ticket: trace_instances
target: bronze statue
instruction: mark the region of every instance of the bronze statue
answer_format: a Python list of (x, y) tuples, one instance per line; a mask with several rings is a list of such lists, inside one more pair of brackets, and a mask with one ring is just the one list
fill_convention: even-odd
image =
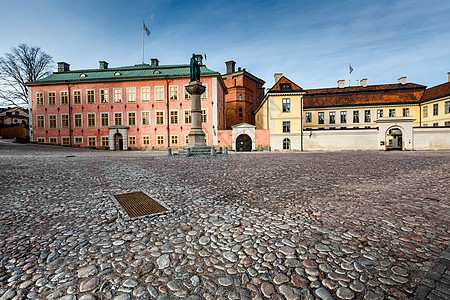
[(195, 54), (193, 54), (190, 60), (190, 81), (200, 81), (200, 67), (195, 57)]

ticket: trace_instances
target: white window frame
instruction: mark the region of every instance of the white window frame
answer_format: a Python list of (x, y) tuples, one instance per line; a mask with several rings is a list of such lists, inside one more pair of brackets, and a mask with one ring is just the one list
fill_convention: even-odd
[[(49, 137), (49, 143), (54, 144), (58, 144), (58, 137)], [(56, 139), (56, 142), (54, 143), (51, 142), (51, 139)]]
[[(165, 111), (163, 110), (156, 110), (155, 113), (155, 126), (163, 126), (167, 125), (165, 123), (166, 120), (165, 115)], [(163, 124), (158, 124), (157, 119), (157, 114), (158, 112), (162, 112), (163, 114)]]
[[(86, 92), (86, 104), (96, 104), (96, 100), (95, 89), (87, 89)], [(94, 95), (93, 103), (89, 103), (88, 101), (89, 97), (88, 99), (88, 93), (89, 91), (93, 91), (93, 97)]]
[[(59, 128), (57, 123), (58, 117), (57, 119), (57, 114), (48, 114), (48, 129), (57, 129)], [(55, 116), (55, 127), (51, 127), (50, 124), (50, 118), (51, 120), (50, 116)]]
[[(81, 113), (73, 113), (73, 128), (83, 128), (83, 114)], [(75, 121), (75, 115), (81, 115), (81, 126), (77, 127)]]
[[(141, 111), (141, 126), (151, 126), (151, 111)], [(148, 120), (149, 120), (148, 124), (144, 125), (143, 123), (144, 117), (143, 118), (143, 113), (148, 113)]]
[[(164, 86), (156, 86), (154, 87), (154, 91), (155, 95), (154, 96), (155, 102), (163, 102), (164, 100)], [(161, 91), (162, 99), (159, 99), (158, 94), (160, 93), (159, 90), (162, 89)]]
[[(101, 88), (103, 89), (99, 89), (99, 104), (109, 104), (109, 88)], [(106, 102), (102, 102), (102, 96), (101, 92), (103, 91), (106, 91)]]
[[(45, 93), (43, 92), (36, 92), (35, 95), (36, 102), (36, 106), (44, 106), (45, 104)], [(38, 104), (38, 95), (41, 94), (42, 94), (42, 104)]]
[[(113, 126), (123, 126), (124, 121), (123, 118), (123, 112), (113, 112)], [(121, 116), (121, 123), (120, 125), (116, 125), (115, 119), (115, 115), (117, 114), (120, 114)]]
[(189, 134), (185, 134), (184, 143), (186, 145), (190, 144), (188, 143), (190, 142), (186, 140), (189, 140)]
[[(97, 147), (97, 140), (96, 136), (87, 136), (87, 146), (90, 147)], [(92, 146), (89, 144), (89, 140), (90, 138), (94, 138), (95, 144), (96, 145)]]
[[(170, 145), (179, 145), (180, 143), (179, 139), (179, 135), (177, 134), (173, 135), (170, 135)], [(176, 136), (177, 138), (177, 143), (173, 143), (172, 140), (173, 136), (174, 137)]]
[[(101, 135), (100, 140), (101, 147), (109, 147), (109, 136), (102, 136)], [(106, 138), (108, 141), (108, 146), (103, 146), (103, 138)]]
[[(101, 125), (98, 127), (109, 127), (111, 123), (110, 120), (110, 113), (108, 112), (100, 112), (100, 121), (99, 125)], [(102, 125), (102, 114), (107, 114), (108, 116), (108, 124), (106, 125)]]
[[(137, 99), (136, 91), (136, 87), (128, 87), (126, 88), (127, 98), (127, 103), (136, 103)], [(130, 100), (130, 96), (133, 95), (134, 95), (134, 99), (131, 99), (131, 102)], [(132, 93), (129, 92), (132, 91)]]
[[(305, 112), (305, 123), (312, 123), (312, 112)], [(307, 118), (308, 114), (310, 116), (310, 120), (308, 122), (308, 116)]]
[[(170, 85), (169, 88), (169, 100), (172, 101), (178, 101), (179, 99), (179, 90), (178, 85)], [(176, 97), (176, 99), (172, 99), (172, 95), (175, 95)], [(173, 93), (173, 89), (177, 90)]]
[[(65, 146), (69, 145), (70, 145), (70, 137), (68, 136), (62, 136), (61, 139), (61, 143), (60, 144)], [(64, 143), (64, 139), (67, 139), (68, 140), (68, 144), (66, 145)]]
[[(145, 86), (147, 87), (141, 87), (141, 102), (151, 102), (151, 90), (150, 86)], [(144, 94), (144, 89), (148, 89), (148, 100), (143, 100), (145, 99)], [(146, 92), (145, 94), (147, 94)]]
[[(180, 123), (180, 119), (179, 121), (180, 117), (179, 110), (175, 110), (177, 109), (173, 110), (169, 110), (169, 124), (172, 125), (179, 125)], [(172, 123), (171, 112), (172, 112), (175, 111), (177, 112), (177, 123)]]
[[(95, 113), (90, 112), (86, 114), (87, 126), (87, 128), (93, 128), (97, 127), (96, 113)], [(94, 115), (94, 126), (90, 126), (89, 123), (89, 115)]]
[[(69, 94), (67, 90), (62, 90), (64, 91), (60, 91), (60, 105), (69, 105)], [(63, 93), (66, 93), (67, 101), (67, 103), (65, 104), (62, 103), (63, 95)]]
[[(163, 135), (157, 135), (156, 138), (156, 145), (159, 146), (164, 146), (165, 144), (165, 136)], [(162, 137), (163, 139), (163, 143), (162, 144), (158, 144), (158, 137)]]
[[(137, 145), (137, 137), (134, 135), (130, 135), (132, 136), (128, 136), (128, 142), (127, 140), (128, 146), (131, 146), (136, 147)], [(134, 138), (134, 144), (131, 144), (130, 141), (131, 138)]]
[(44, 137), (37, 137), (36, 140), (37, 143), (41, 143), (40, 140), (44, 140), (43, 141), (42, 143), (46, 143), (46, 138)]
[[(201, 122), (201, 125), (202, 124), (206, 124), (210, 123), (208, 121), (209, 117), (209, 113), (207, 108), (203, 109), (201, 109), (202, 111), (205, 110), (206, 112), (206, 122)], [(202, 121), (202, 112), (201, 114), (201, 121)]]
[[(190, 101), (191, 99), (191, 95), (187, 92), (186, 87), (188, 85), (183, 85), (183, 100)], [(188, 95), (188, 98), (184, 97), (187, 95)]]
[[(190, 109), (184, 109), (183, 112), (183, 124), (186, 125), (191, 125), (192, 123), (192, 110)], [(190, 123), (186, 123), (185, 121), (186, 121), (185, 117), (185, 113), (186, 111), (190, 111), (191, 121)]]
[[(55, 91), (49, 91), (48, 90), (47, 95), (48, 106), (56, 106), (57, 104), (57, 92)], [(55, 97), (55, 99), (54, 104), (50, 104), (50, 93), (54, 93)]]
[[(73, 100), (73, 105), (81, 105), (83, 104), (82, 95), (82, 90), (73, 90), (73, 97), (72, 102)], [(80, 103), (78, 104), (75, 103), (75, 92), (79, 92), (80, 94)]]
[(208, 98), (208, 84), (206, 83), (201, 84), (205, 87), (205, 92), (201, 94), (201, 100), (207, 100)]
[[(113, 88), (113, 103), (123, 103), (123, 93), (122, 88)], [(120, 99), (121, 97), (120, 101), (116, 101), (116, 96), (116, 91), (121, 92), (119, 93), (117, 93), (118, 96), (120, 94)]]
[[(83, 136), (74, 136), (74, 144), (83, 144), (84, 142)], [(77, 137), (78, 138), (81, 138), (81, 142), (79, 143), (76, 142)]]
[(384, 116), (384, 109), (377, 109), (377, 119), (383, 118)]
[[(143, 135), (142, 138), (142, 146), (151, 146), (151, 136), (149, 135)], [(149, 142), (148, 144), (144, 144), (145, 137), (148, 137), (148, 142)]]
[[(41, 114), (37, 115), (36, 116), (36, 129), (45, 129), (45, 115)], [(42, 117), (41, 116), (43, 117), (43, 123), (42, 121), (43, 126), (42, 127), (38, 127), (38, 117)]]
[[(136, 111), (127, 111), (127, 126), (137, 126), (138, 122), (138, 116)], [(135, 115), (135, 123), (134, 125), (130, 125), (129, 120), (129, 115), (130, 113), (134, 113)]]

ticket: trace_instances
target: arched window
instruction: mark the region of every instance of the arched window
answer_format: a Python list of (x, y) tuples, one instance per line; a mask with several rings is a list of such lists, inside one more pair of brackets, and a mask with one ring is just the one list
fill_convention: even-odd
[(283, 141), (283, 150), (287, 150), (291, 149), (291, 143), (289, 138), (285, 138)]
[(242, 108), (239, 108), (239, 120), (243, 120), (243, 112)]
[(242, 95), (240, 93), (239, 97), (239, 101), (242, 101)]

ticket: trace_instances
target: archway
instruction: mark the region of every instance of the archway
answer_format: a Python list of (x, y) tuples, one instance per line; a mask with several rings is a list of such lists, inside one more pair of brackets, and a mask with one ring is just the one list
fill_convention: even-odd
[(240, 134), (236, 139), (236, 151), (251, 151), (252, 149), (252, 141), (250, 137), (246, 134)]
[(403, 150), (403, 136), (402, 131), (400, 128), (396, 127), (392, 127), (386, 131), (386, 150)]
[(114, 150), (119, 151), (119, 150), (123, 150), (123, 138), (122, 134), (118, 133), (117, 132), (114, 136)]

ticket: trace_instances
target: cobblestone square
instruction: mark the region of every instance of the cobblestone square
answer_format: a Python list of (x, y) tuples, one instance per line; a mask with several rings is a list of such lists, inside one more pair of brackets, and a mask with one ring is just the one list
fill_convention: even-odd
[[(0, 224), (0, 299), (302, 299), (450, 299), (450, 222), (450, 199), (448, 188), (450, 177), (450, 152), (335, 152), (313, 153), (243, 153), (210, 159), (167, 157), (163, 152), (115, 152), (29, 144), (20, 145), (0, 141), (1, 193)], [(165, 204), (171, 211), (159, 216), (130, 219), (112, 199), (113, 194), (142, 191)]]

